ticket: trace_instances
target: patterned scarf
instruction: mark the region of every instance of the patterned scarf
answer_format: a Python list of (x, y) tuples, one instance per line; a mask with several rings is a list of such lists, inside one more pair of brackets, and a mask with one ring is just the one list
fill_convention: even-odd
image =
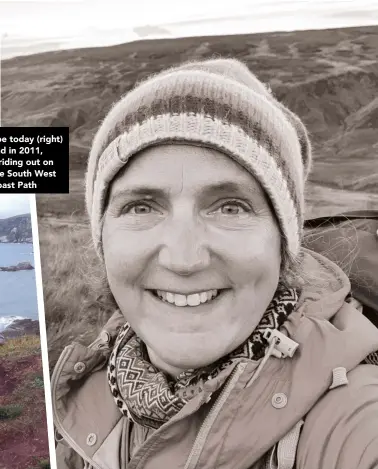
[(175, 380), (168, 376), (155, 367), (149, 360), (146, 346), (127, 323), (121, 328), (109, 360), (108, 369), (108, 378), (111, 390), (117, 405), (122, 413), (135, 422), (147, 427), (156, 429), (166, 422), (173, 416), (198, 393), (202, 391), (201, 383), (214, 378), (240, 358), (246, 358), (252, 360), (258, 360), (262, 358), (268, 345), (267, 341), (263, 336), (266, 329), (278, 329), (286, 320), (289, 315), (294, 309), (298, 299), (298, 292), (294, 289), (285, 289), (280, 285), (257, 327), (246, 341), (231, 353), (209, 366), (198, 369), (184, 370)]

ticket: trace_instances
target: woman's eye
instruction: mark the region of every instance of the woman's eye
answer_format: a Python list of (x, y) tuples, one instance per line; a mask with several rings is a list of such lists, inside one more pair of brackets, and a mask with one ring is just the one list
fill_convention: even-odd
[(250, 212), (251, 210), (250, 208), (243, 204), (239, 202), (227, 202), (222, 205), (219, 209), (223, 215), (238, 215)]
[(240, 206), (236, 204), (231, 204), (230, 203), (223, 205), (221, 208), (222, 213), (228, 215), (236, 215), (244, 212), (245, 210)]
[(126, 214), (141, 215), (150, 214), (153, 210), (153, 209), (150, 205), (143, 203), (138, 203), (136, 204), (128, 205), (123, 209), (123, 213)]

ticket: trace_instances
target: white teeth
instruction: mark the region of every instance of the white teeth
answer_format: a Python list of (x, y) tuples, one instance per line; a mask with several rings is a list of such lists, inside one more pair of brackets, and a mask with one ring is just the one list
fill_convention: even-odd
[(199, 294), (198, 294), (187, 295), (187, 304), (190, 306), (198, 306), (200, 303), (201, 305), (200, 296)]
[(204, 292), (187, 295), (179, 294), (158, 290), (157, 291), (158, 297), (167, 302), (175, 305), (181, 307), (189, 305), (190, 306), (197, 306), (201, 304), (201, 303), (205, 303), (209, 301), (213, 298), (217, 296), (219, 290), (212, 290)]
[(187, 297), (184, 295), (179, 294), (175, 294), (174, 297), (174, 302), (176, 306), (178, 306), (182, 307), (187, 305)]
[(169, 292), (167, 292), (166, 295), (166, 300), (170, 303), (174, 304), (175, 302), (174, 297), (175, 295)]
[(201, 292), (200, 295), (200, 299), (201, 303), (205, 303), (208, 299), (207, 294), (206, 292)]

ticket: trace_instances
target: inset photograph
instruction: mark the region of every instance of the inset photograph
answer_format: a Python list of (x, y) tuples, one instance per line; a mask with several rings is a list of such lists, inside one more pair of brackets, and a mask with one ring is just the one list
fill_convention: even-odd
[(29, 195), (12, 195), (0, 194), (0, 469), (46, 469), (50, 467), (46, 415), (43, 371), (41, 353), (36, 282), (35, 261)]

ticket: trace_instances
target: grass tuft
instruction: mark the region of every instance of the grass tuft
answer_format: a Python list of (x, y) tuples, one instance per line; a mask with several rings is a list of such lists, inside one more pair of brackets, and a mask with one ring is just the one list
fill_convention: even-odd
[(33, 386), (39, 388), (43, 388), (44, 386), (44, 381), (42, 376), (36, 376), (33, 381)]
[(49, 460), (42, 460), (40, 461), (39, 462), (39, 466), (37, 466), (41, 469), (50, 469), (50, 464)]
[(36, 354), (40, 354), (40, 340), (38, 336), (34, 335), (24, 336), (18, 338), (8, 339), (5, 344), (0, 347), (0, 358), (20, 357), (33, 355)]
[(29, 469), (50, 469), (50, 463), (48, 459), (38, 459), (32, 464), (34, 465), (28, 468)]
[(10, 420), (15, 418), (21, 415), (23, 410), (22, 406), (18, 405), (8, 405), (6, 406), (0, 406), (0, 420)]

